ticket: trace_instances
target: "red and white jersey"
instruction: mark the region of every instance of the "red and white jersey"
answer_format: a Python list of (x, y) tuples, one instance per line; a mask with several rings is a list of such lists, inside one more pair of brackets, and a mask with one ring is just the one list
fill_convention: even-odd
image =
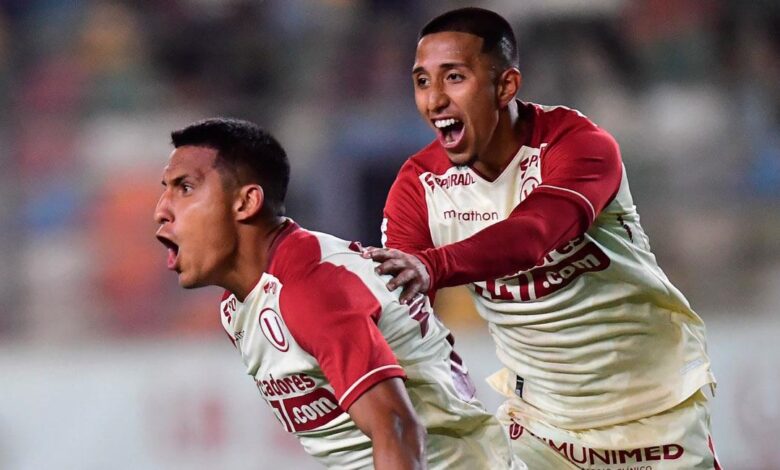
[(428, 429), (428, 456), (430, 468), (509, 468), (510, 461), (508, 443), (498, 422), (474, 397), (474, 389), (465, 368), (453, 350), (451, 333), (432, 315), (427, 297), (408, 307), (398, 302), (398, 293), (389, 292), (385, 285), (388, 279), (374, 273), (375, 263), (360, 256), (360, 246), (325, 234), (304, 230), (290, 220), (272, 245), (270, 266), (243, 302), (227, 291), (221, 303), (222, 323), (262, 395), (286, 430), (296, 435), (308, 453), (328, 467), (345, 468), (372, 468), (371, 440), (359, 430), (346, 411), (370, 387), (391, 377), (404, 377), (407, 390), (420, 420)]
[[(454, 166), (436, 141), (405, 162), (387, 198), (382, 242), (388, 247), (414, 252), (459, 242), (504, 219), (531, 193), (561, 195), (579, 206), (587, 232), (550, 252), (538, 266), (497, 279), (489, 279), (469, 285), (479, 313), (488, 321), (500, 360), (508, 370), (496, 375), (490, 383), (507, 395), (520, 395), (528, 409), (524, 411), (554, 425), (569, 429), (594, 428), (633, 420), (671, 408), (714, 379), (706, 351), (703, 322), (659, 268), (640, 224), (617, 147), (612, 137), (575, 110), (520, 103), (521, 110), (529, 116), (530, 130), (526, 141), (502, 173), (490, 182), (469, 166)], [(518, 234), (516, 243), (523, 244), (522, 234)]]

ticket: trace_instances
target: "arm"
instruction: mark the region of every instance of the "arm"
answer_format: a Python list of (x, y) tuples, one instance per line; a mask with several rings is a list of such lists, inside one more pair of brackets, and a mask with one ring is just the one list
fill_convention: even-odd
[(465, 240), (438, 248), (425, 250), (417, 255), (431, 274), (431, 284), (435, 289), (501, 277), (534, 267), (551, 251), (572, 239), (585, 233), (590, 224), (584, 211), (570, 200), (555, 194), (535, 191), (516, 207), (507, 219), (486, 228)]
[(420, 425), (403, 384), (404, 372), (378, 326), (382, 311), (380, 303), (359, 276), (343, 267), (325, 262), (308, 271), (299, 280), (288, 280), (280, 294), (281, 309), (290, 332), (303, 349), (316, 358), (321, 369), (333, 388), (340, 407), (348, 412), (358, 426), (372, 441), (374, 448), (374, 460), (376, 468), (424, 468), (425, 431)]
[[(600, 212), (616, 194), (622, 175), (622, 166), (617, 145), (610, 135), (594, 126), (580, 131), (550, 149), (544, 156), (542, 167), (542, 184), (538, 187), (515, 208), (506, 220), (497, 223), (462, 241), (437, 248), (429, 248), (416, 253), (416, 257), (396, 251), (374, 250), (369, 252), (375, 260), (383, 262), (378, 271), (397, 275), (387, 287), (392, 288), (411, 279), (416, 281), (422, 291), (496, 278), (533, 267), (549, 252), (564, 243), (585, 233)], [(426, 284), (428, 274), (431, 278)]]
[(374, 465), (376, 469), (426, 469), (425, 454), (426, 430), (419, 422), (402, 381), (398, 378), (391, 378), (378, 383), (360, 396), (347, 411), (360, 429), (372, 440)]

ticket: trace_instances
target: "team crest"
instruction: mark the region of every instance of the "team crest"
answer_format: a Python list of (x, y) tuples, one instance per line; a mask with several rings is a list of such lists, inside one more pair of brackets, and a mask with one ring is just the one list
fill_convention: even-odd
[(288, 351), (289, 347), (289, 343), (284, 332), (283, 323), (279, 314), (271, 308), (264, 308), (259, 315), (259, 324), (264, 335), (275, 348), (282, 352)]

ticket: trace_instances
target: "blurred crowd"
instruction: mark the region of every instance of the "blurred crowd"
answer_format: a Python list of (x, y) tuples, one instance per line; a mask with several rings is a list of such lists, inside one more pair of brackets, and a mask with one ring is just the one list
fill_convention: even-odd
[[(469, 2), (429, 2), (402, 0), (142, 0), (133, 2), (73, 0), (0, 0), (0, 201), (0, 340), (73, 343), (93, 339), (218, 334), (217, 289), (183, 292), (165, 266), (165, 250), (155, 241), (152, 211), (161, 189), (160, 174), (170, 152), (169, 132), (199, 118), (218, 115), (251, 119), (270, 129), (288, 150), (293, 170), (287, 213), (306, 227), (377, 245), (384, 197), (403, 159), (434, 137), (414, 110), (410, 74), (418, 29), (434, 14)], [(655, 0), (541, 1), (496, 0), (477, 3), (503, 13), (517, 29), (524, 82), (521, 100), (575, 107), (615, 135), (621, 147), (635, 199), (661, 265), (702, 315), (743, 314), (780, 306), (780, 125), (780, 5), (777, 1)]]

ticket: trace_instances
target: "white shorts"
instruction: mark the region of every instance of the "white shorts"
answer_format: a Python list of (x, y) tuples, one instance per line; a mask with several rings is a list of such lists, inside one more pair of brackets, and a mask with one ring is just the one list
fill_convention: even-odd
[(517, 398), (510, 399), (500, 407), (497, 416), (508, 433), (513, 453), (524, 461), (530, 470), (555, 469), (622, 470), (722, 469), (716, 457), (710, 434), (710, 416), (708, 398), (700, 391), (676, 406), (656, 415), (626, 423), (599, 428), (571, 431), (554, 427), (540, 420), (518, 413)]

